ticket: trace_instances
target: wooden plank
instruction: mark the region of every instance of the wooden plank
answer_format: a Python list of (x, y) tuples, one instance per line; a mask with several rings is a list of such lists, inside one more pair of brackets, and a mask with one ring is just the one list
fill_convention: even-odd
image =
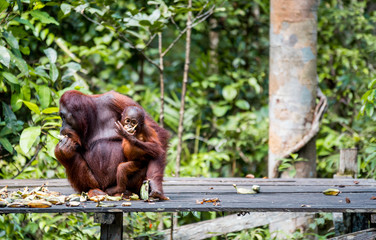
[[(187, 178), (166, 178), (164, 188), (167, 195), (172, 200), (168, 201), (150, 203), (139, 201), (132, 201), (132, 206), (126, 207), (120, 207), (121, 203), (115, 203), (119, 206), (112, 208), (95, 207), (96, 204), (92, 202), (85, 202), (79, 207), (55, 206), (44, 209), (18, 208), (0, 208), (0, 213), (65, 212), (163, 212), (198, 211), (261, 212), (335, 212), (368, 213), (376, 213), (376, 200), (371, 200), (371, 196), (376, 196), (375, 180), (360, 179), (358, 184), (354, 183), (354, 180), (312, 179), (312, 181), (306, 181), (306, 179), (295, 179), (292, 181), (279, 181), (264, 179), (251, 179), (235, 178), (227, 179), (223, 178), (217, 179)], [(54, 180), (0, 180), (0, 187), (6, 185), (10, 186), (13, 190), (27, 186), (31, 187), (35, 186), (39, 186), (48, 181), (48, 188), (52, 191), (57, 191), (67, 195), (73, 193), (73, 190), (65, 179)], [(255, 183), (260, 183), (262, 193), (250, 195), (237, 194), (232, 185), (234, 182), (240, 186), (250, 187)], [(321, 192), (328, 188), (339, 187), (340, 185), (345, 187), (338, 188), (343, 192), (336, 196), (326, 196)], [(197, 200), (202, 201), (203, 198), (219, 198), (221, 202), (217, 207), (209, 203), (201, 204), (196, 203)], [(346, 203), (346, 198), (350, 199), (352, 203)], [(316, 182), (315, 186), (312, 182)], [(195, 185), (199, 183), (202, 185)]]
[[(197, 223), (184, 225), (174, 229), (173, 234), (173, 240), (188, 239), (204, 239), (222, 235), (227, 233), (236, 232), (248, 229), (266, 225), (273, 223), (285, 221), (287, 219), (294, 219), (300, 217), (313, 215), (309, 213), (249, 213), (251, 214), (239, 215), (235, 214), (211, 220), (203, 221)], [(165, 232), (164, 239), (171, 240), (171, 229), (163, 231)]]
[(330, 240), (375, 240), (376, 238), (376, 229), (374, 228), (370, 229), (364, 230), (361, 231), (348, 234), (328, 239)]
[[(238, 178), (184, 178), (165, 178), (164, 186), (183, 186), (187, 185), (204, 186), (219, 186), (236, 184), (239, 185), (248, 185), (259, 184), (273, 186), (309, 186), (332, 185), (338, 185), (351, 186), (355, 185), (360, 186), (376, 186), (376, 181), (373, 179), (317, 179), (312, 178), (304, 179), (260, 179)], [(39, 180), (31, 179), (2, 179), (0, 182), (0, 187), (7, 185), (13, 188), (22, 188), (26, 186), (34, 187), (39, 186), (45, 183), (48, 183), (48, 186), (70, 186), (68, 181), (65, 179), (37, 179)], [(353, 183), (358, 181), (358, 184)]]

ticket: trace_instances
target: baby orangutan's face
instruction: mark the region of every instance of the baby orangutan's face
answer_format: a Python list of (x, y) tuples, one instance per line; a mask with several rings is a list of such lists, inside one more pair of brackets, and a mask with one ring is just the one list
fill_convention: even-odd
[(122, 119), (121, 123), (123, 127), (123, 129), (131, 135), (134, 135), (138, 130), (138, 132), (142, 131), (143, 126), (145, 118), (145, 114), (143, 110), (140, 108), (136, 106), (130, 106), (125, 109), (122, 114)]
[(132, 118), (126, 117), (123, 122), (123, 126), (124, 130), (128, 132), (130, 135), (134, 135), (136, 133), (136, 129), (138, 125), (138, 121), (137, 120)]

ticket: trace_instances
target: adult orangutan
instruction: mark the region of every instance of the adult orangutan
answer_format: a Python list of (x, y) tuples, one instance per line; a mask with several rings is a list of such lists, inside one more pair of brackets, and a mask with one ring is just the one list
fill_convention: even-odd
[[(121, 120), (121, 114), (126, 107), (136, 106), (145, 114), (145, 121), (144, 125), (155, 131), (156, 135), (164, 154), (154, 159), (150, 159), (146, 167), (139, 170), (147, 173), (143, 177), (150, 180), (151, 196), (158, 197), (165, 200), (162, 184), (165, 165), (165, 155), (168, 143), (169, 134), (166, 130), (158, 126), (145, 112), (137, 103), (130, 98), (113, 91), (104, 94), (96, 95), (87, 95), (75, 90), (71, 90), (63, 94), (60, 100), (60, 110), (59, 112), (63, 122), (60, 132), (64, 137), (57, 145), (55, 149), (55, 155), (66, 169), (67, 176), (73, 188), (79, 192), (93, 190), (97, 194), (101, 194), (112, 189), (118, 185), (117, 178), (118, 167), (129, 160), (126, 157), (128, 153), (123, 151), (122, 143), (124, 137), (119, 135), (114, 123)], [(138, 175), (129, 178), (127, 183), (126, 190), (138, 193), (140, 187)], [(143, 146), (142, 151), (149, 152), (148, 146)], [(112, 194), (121, 193), (112, 190)]]

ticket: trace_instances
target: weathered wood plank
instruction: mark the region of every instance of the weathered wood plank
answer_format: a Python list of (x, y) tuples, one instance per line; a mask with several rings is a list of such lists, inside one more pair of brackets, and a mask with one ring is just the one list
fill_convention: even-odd
[(332, 238), (328, 239), (331, 240), (372, 240), (376, 239), (376, 229), (374, 228), (370, 229), (364, 230), (361, 231), (348, 234)]
[[(313, 215), (309, 213), (251, 213), (241, 216), (236, 215), (231, 215), (223, 217), (192, 224), (184, 225), (174, 229), (173, 234), (173, 240), (188, 239), (205, 239), (233, 232), (236, 232), (265, 225), (272, 223), (283, 221), (287, 219), (292, 219), (309, 215)], [(171, 229), (164, 231), (165, 235), (164, 238), (170, 240), (171, 238)]]
[[(249, 185), (258, 184), (273, 186), (309, 186), (332, 185), (338, 185), (351, 186), (355, 185), (360, 186), (376, 186), (376, 181), (373, 179), (317, 179), (312, 178), (300, 179), (260, 179), (238, 178), (190, 178), (165, 178), (164, 186), (182, 186), (186, 185), (205, 186), (218, 186), (231, 184), (244, 185)], [(18, 187), (22, 188), (26, 185), (27, 186), (39, 186), (45, 183), (48, 183), (48, 186), (69, 186), (69, 182), (65, 179), (2, 179), (0, 182), (0, 186)], [(358, 184), (353, 183), (358, 181)]]
[[(371, 200), (371, 196), (376, 196), (376, 184), (374, 180), (364, 179), (358, 179), (359, 183), (346, 179), (335, 180), (331, 179), (312, 179), (308, 181), (304, 179), (285, 180), (265, 179), (221, 178), (217, 179), (187, 178), (166, 178), (164, 185), (166, 195), (170, 197), (171, 201), (149, 203), (140, 201), (132, 201), (132, 206), (122, 208), (120, 201), (117, 207), (107, 208), (95, 207), (96, 203), (86, 202), (79, 207), (55, 206), (51, 208), (42, 209), (20, 208), (0, 208), (0, 213), (63, 212), (168, 212), (193, 211), (262, 212), (327, 212), (376, 213), (376, 200)], [(11, 189), (40, 186), (47, 181), (50, 191), (58, 191), (66, 195), (73, 193), (73, 190), (65, 179), (49, 179), (47, 180), (0, 180), (0, 187), (7, 185)], [(262, 193), (250, 195), (237, 194), (232, 184), (246, 187), (250, 187), (254, 184), (260, 184)], [(327, 196), (321, 193), (324, 189), (337, 187), (343, 192), (336, 196)], [(200, 201), (204, 198), (219, 198), (221, 202), (217, 207), (210, 203), (196, 204), (196, 200)], [(346, 198), (350, 199), (352, 203), (346, 203)]]

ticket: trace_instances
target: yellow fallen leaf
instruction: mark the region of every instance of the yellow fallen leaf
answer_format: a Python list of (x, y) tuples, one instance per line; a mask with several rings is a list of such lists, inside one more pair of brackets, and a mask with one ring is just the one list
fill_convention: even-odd
[(27, 203), (27, 205), (28, 207), (33, 208), (48, 208), (52, 206), (52, 203), (49, 202), (44, 200), (34, 200)]
[(327, 189), (323, 191), (323, 194), (327, 195), (331, 195), (336, 196), (341, 192), (337, 189), (329, 188), (331, 189)]

